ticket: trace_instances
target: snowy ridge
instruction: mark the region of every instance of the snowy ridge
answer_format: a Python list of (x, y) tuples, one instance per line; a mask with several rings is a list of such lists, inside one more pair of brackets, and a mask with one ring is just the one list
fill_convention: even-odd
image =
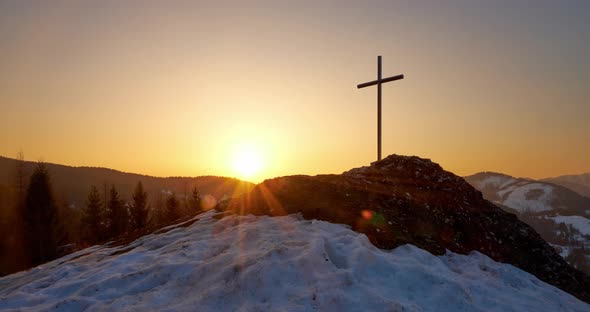
[(466, 255), (451, 253), (438, 257), (411, 245), (405, 245), (388, 252), (373, 247), (365, 235), (359, 234), (342, 225), (312, 220), (304, 220), (296, 215), (280, 217), (229, 216), (219, 220), (213, 217), (215, 213), (211, 211), (199, 216), (195, 223), (187, 227), (170, 228), (166, 233), (145, 236), (126, 246), (115, 247), (95, 246), (30, 270), (0, 278), (0, 310), (23, 309), (34, 311), (126, 310), (231, 311), (543, 311), (589, 311), (589, 305), (511, 265), (498, 263), (477, 252)]

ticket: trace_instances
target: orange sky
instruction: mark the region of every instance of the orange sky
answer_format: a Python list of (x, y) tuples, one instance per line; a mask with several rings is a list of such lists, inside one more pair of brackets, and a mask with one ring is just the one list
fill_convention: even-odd
[(265, 161), (259, 174), (247, 178), (256, 181), (279, 175), (337, 173), (372, 162), (376, 156), (376, 88), (357, 90), (355, 84), (376, 79), (376, 55), (383, 55), (384, 75), (406, 74), (406, 79), (383, 85), (383, 155), (395, 153), (430, 158), (460, 176), (486, 170), (535, 178), (590, 171), (590, 61), (590, 6), (587, 1), (535, 1), (528, 4), (499, 1), (382, 1), (251, 1), (246, 5), (241, 1), (100, 1), (92, 4), (75, 1), (2, 1), (0, 11), (0, 155), (14, 157), (20, 148), (28, 159), (75, 165), (98, 166), (159, 176), (240, 175), (231, 164), (242, 146), (257, 150)]

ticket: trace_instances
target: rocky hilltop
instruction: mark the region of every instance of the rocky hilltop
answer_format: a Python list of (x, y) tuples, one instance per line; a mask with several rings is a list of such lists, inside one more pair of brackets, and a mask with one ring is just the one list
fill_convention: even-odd
[(355, 231), (366, 234), (372, 243), (381, 249), (391, 249), (404, 244), (412, 244), (437, 255), (444, 254), (446, 249), (463, 255), (477, 250), (497, 261), (511, 264), (533, 274), (542, 280), (572, 294), (582, 300), (590, 303), (590, 278), (566, 263), (551, 246), (546, 243), (533, 228), (518, 220), (515, 215), (504, 211), (482, 197), (481, 193), (459, 177), (443, 169), (436, 163), (417, 157), (391, 155), (384, 159), (373, 163), (369, 166), (353, 169), (340, 175), (296, 176), (281, 177), (267, 180), (257, 186), (250, 192), (225, 204), (225, 209), (232, 213), (276, 216), (299, 213), (306, 219), (316, 219), (349, 225)]

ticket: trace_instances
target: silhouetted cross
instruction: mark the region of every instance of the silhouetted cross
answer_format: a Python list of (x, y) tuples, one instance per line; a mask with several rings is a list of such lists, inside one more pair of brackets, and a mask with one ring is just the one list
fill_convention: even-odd
[(403, 74), (390, 77), (382, 79), (382, 72), (381, 67), (382, 63), (381, 60), (381, 56), (378, 56), (378, 69), (377, 80), (356, 85), (358, 89), (374, 85), (378, 85), (378, 95), (377, 99), (378, 103), (378, 135), (377, 133), (378, 141), (378, 160), (381, 160), (381, 150), (382, 152), (381, 143), (381, 136), (382, 138), (381, 131), (382, 126), (381, 117), (382, 113), (381, 104), (382, 94), (381, 87), (382, 83), (384, 83), (402, 79), (405, 78)]

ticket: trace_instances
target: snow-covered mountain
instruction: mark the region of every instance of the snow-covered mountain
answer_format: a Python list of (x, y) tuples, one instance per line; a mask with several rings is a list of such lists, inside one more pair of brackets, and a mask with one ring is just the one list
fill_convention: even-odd
[(134, 310), (201, 311), (590, 311), (589, 305), (511, 265), (496, 262), (478, 252), (462, 255), (447, 251), (444, 255), (435, 256), (412, 245), (403, 245), (388, 252), (374, 247), (366, 236), (353, 231), (347, 226), (314, 220), (305, 220), (299, 215), (275, 217), (263, 216), (226, 216), (211, 210), (185, 223), (169, 227), (123, 246), (94, 246), (27, 271), (0, 278), (0, 310), (61, 311)]
[(590, 198), (581, 195), (565, 187), (547, 182), (521, 178), (515, 178), (505, 174), (490, 172), (484, 172), (465, 177), (466, 181), (482, 192), (485, 198), (495, 203), (513, 210), (518, 213), (554, 213), (582, 215), (590, 215)]
[(522, 220), (532, 226), (546, 240), (559, 251), (566, 260), (576, 267), (590, 274), (590, 198), (581, 195), (563, 186), (550, 182), (519, 178), (515, 178), (504, 174), (489, 172), (482, 172), (465, 178), (465, 180), (482, 192), (485, 198), (514, 213)]

